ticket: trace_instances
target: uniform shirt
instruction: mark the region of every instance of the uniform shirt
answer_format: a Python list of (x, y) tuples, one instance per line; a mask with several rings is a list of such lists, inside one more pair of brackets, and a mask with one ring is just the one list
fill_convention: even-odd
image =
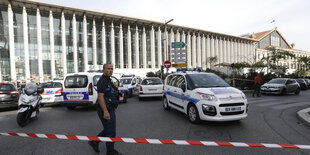
[(261, 84), (262, 82), (262, 78), (260, 76), (256, 76), (254, 79), (254, 83), (257, 84)]
[(108, 82), (111, 82), (111, 78), (107, 76), (106, 76), (103, 74), (100, 78), (97, 84), (97, 89), (98, 93), (105, 93), (106, 91), (107, 86), (108, 88)]

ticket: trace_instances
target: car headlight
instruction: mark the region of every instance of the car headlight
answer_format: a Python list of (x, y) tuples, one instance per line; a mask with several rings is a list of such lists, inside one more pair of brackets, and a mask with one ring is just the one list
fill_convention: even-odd
[(216, 107), (211, 105), (203, 104), (202, 103), (202, 108), (203, 112), (205, 115), (214, 116), (216, 115)]
[(217, 99), (214, 95), (208, 94), (206, 94), (198, 92), (198, 96), (199, 95), (201, 100), (215, 101), (217, 101)]
[(241, 93), (242, 99), (245, 100), (247, 99), (245, 94), (243, 93)]

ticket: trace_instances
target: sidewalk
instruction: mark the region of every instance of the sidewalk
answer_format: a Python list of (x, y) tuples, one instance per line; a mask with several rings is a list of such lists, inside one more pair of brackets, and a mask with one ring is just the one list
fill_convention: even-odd
[(297, 112), (297, 116), (306, 124), (310, 126), (310, 108), (306, 108), (306, 109), (301, 110)]

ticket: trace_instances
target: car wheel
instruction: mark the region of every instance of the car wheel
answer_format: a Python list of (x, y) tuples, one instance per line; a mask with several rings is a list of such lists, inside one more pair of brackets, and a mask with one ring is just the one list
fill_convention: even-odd
[(67, 109), (70, 110), (74, 110), (75, 108), (75, 106), (67, 106)]
[(188, 117), (190, 122), (196, 124), (200, 122), (199, 113), (195, 105), (191, 104), (188, 109), (187, 111)]
[(297, 88), (295, 92), (296, 95), (299, 95), (300, 93), (300, 88)]
[(133, 95), (132, 89), (130, 90), (129, 91), (129, 97), (132, 97)]
[(163, 108), (166, 110), (170, 110), (170, 108), (168, 104), (168, 101), (166, 97), (163, 97)]

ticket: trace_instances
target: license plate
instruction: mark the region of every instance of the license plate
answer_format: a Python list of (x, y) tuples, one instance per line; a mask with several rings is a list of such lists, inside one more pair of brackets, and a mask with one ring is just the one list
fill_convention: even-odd
[(158, 89), (147, 89), (150, 91), (156, 91)]
[(0, 94), (0, 97), (5, 97), (7, 95), (5, 94)]
[(241, 107), (228, 107), (230, 108), (225, 108), (225, 112), (230, 112), (241, 111)]
[(71, 96), (70, 99), (80, 99), (80, 97), (78, 96)]

